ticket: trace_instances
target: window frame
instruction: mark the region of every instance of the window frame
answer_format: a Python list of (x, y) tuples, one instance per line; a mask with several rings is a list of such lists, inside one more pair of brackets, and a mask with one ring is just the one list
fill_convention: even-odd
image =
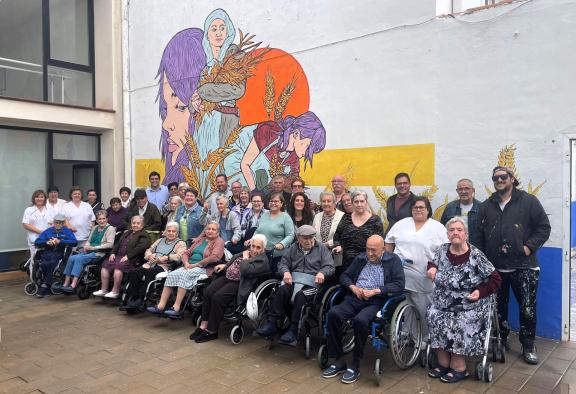
[[(69, 62), (51, 58), (50, 51), (50, 0), (42, 0), (42, 20), (43, 60), (42, 64), (43, 76), (43, 101), (53, 103), (48, 98), (48, 70), (49, 66), (83, 72), (91, 74), (92, 93), (91, 102), (91, 108), (95, 107), (96, 96), (95, 91), (95, 71), (94, 38), (94, 5), (93, 0), (87, 0), (88, 47), (88, 65)], [(65, 105), (78, 105), (76, 104), (62, 103)]]

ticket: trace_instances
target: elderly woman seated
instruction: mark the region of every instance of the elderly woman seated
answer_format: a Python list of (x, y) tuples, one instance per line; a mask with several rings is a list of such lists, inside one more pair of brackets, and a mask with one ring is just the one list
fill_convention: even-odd
[[(144, 229), (144, 217), (140, 216), (133, 216), (130, 221), (131, 229), (124, 232), (113, 248), (108, 260), (102, 265), (101, 272), (101, 289), (93, 293), (94, 296), (102, 296), (106, 298), (118, 298), (123, 275), (134, 270), (139, 265), (141, 265), (146, 250), (150, 245), (150, 240), (147, 233)], [(113, 286), (112, 291), (108, 292), (110, 277), (113, 271)]]
[[(182, 257), (183, 267), (169, 273), (166, 279), (160, 300), (157, 306), (152, 306), (147, 308), (148, 312), (156, 314), (164, 314), (170, 317), (180, 317), (182, 313), (182, 302), (187, 291), (194, 287), (201, 276), (205, 275), (210, 276), (213, 271), (212, 265), (222, 260), (224, 252), (224, 241), (219, 235), (220, 229), (218, 223), (211, 222), (206, 227), (203, 234), (196, 238), (189, 249), (185, 251)], [(166, 306), (171, 295), (174, 287), (178, 288), (176, 298), (172, 307), (165, 311)]]
[(199, 218), (200, 224), (205, 225), (209, 222), (215, 222), (219, 224), (220, 228), (220, 236), (224, 241), (226, 245), (231, 244), (234, 246), (238, 244), (241, 238), (241, 232), (240, 219), (238, 215), (230, 210), (228, 197), (224, 196), (219, 196), (216, 201), (217, 208), (217, 212), (213, 212), (209, 216), (208, 212), (210, 208), (210, 203), (206, 202), (203, 210)]
[(150, 282), (155, 279), (157, 274), (172, 269), (171, 265), (180, 263), (182, 256), (186, 250), (186, 243), (178, 238), (179, 226), (177, 222), (167, 222), (164, 236), (153, 243), (146, 251), (144, 255), (145, 263), (140, 267), (128, 274), (128, 285), (123, 303), (123, 309), (128, 310), (133, 310), (142, 306), (144, 302), (145, 293)]
[(450, 243), (442, 245), (437, 251), (433, 261), (429, 263), (427, 275), (435, 284), (432, 300), (427, 316), (432, 348), (436, 350), (439, 366), (429, 371), (429, 375), (446, 383), (455, 383), (469, 376), (466, 370), (465, 357), (485, 354), (484, 343), (487, 334), (487, 323), (491, 317), (491, 300), (488, 296), (496, 292), (501, 282), (499, 274), (481, 251), (467, 242), (468, 232), (466, 224), (462, 218), (455, 217), (447, 222), (448, 236)]
[(92, 228), (87, 240), (83, 246), (83, 252), (71, 256), (68, 261), (64, 270), (65, 280), (61, 288), (62, 291), (68, 293), (74, 293), (77, 286), (79, 277), (83, 270), (85, 265), (104, 257), (106, 250), (112, 249), (116, 233), (116, 229), (108, 223), (106, 210), (101, 210), (96, 213), (96, 219), (97, 225)]
[(251, 239), (250, 249), (237, 254), (226, 264), (220, 264), (215, 267), (215, 273), (226, 272), (213, 281), (204, 292), (204, 296), (202, 308), (202, 320), (200, 326), (189, 338), (197, 343), (206, 342), (217, 338), (219, 325), (223, 318), (226, 309), (235, 298), (237, 306), (244, 305), (259, 277), (270, 272), (270, 267), (265, 251), (267, 240), (264, 235), (258, 234)]

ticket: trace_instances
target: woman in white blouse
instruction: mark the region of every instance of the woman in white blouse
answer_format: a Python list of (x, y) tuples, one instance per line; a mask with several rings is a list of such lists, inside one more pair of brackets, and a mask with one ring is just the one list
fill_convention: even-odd
[(38, 235), (48, 228), (52, 223), (52, 214), (48, 209), (46, 205), (47, 201), (47, 194), (42, 190), (37, 190), (33, 192), (31, 199), (32, 205), (25, 209), (22, 221), (23, 228), (27, 231), (27, 240), (31, 255), (30, 255), (33, 259), (36, 249), (33, 242), (38, 238)]
[[(386, 250), (396, 254), (402, 259), (405, 275), (405, 289), (410, 291), (408, 296), (417, 307), (420, 313), (422, 323), (425, 321), (427, 308), (430, 304), (434, 285), (433, 281), (427, 277), (428, 263), (433, 261), (436, 251), (441, 245), (449, 242), (446, 229), (441, 223), (431, 218), (432, 210), (429, 200), (425, 197), (418, 196), (414, 198), (411, 204), (411, 211), (412, 217), (405, 218), (395, 223), (386, 236)], [(422, 324), (425, 336), (427, 337), (427, 324)]]
[(77, 240), (80, 245), (87, 240), (95, 220), (95, 216), (91, 206), (82, 200), (82, 190), (77, 186), (73, 186), (70, 191), (70, 201), (64, 205), (63, 212), (67, 219), (66, 226), (73, 231)]

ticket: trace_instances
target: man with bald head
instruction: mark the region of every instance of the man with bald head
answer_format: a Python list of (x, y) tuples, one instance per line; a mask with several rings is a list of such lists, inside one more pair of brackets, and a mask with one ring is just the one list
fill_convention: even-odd
[(347, 192), (346, 187), (346, 182), (344, 177), (339, 174), (335, 174), (331, 181), (333, 192), (336, 197), (336, 208), (344, 212), (344, 207), (341, 201), (343, 195)]
[[(378, 235), (373, 235), (366, 241), (366, 252), (358, 255), (340, 278), (341, 285), (348, 290), (342, 303), (330, 309), (327, 315), (328, 335), (327, 347), (329, 358), (334, 358), (335, 362), (322, 372), (322, 377), (331, 378), (343, 372), (342, 383), (353, 383), (358, 379), (360, 361), (363, 355), (364, 346), (369, 333), (369, 326), (388, 298), (393, 295), (403, 292), (405, 281), (404, 272), (400, 258), (396, 254), (385, 251), (384, 239)], [(342, 347), (341, 328), (344, 322), (349, 319), (353, 320), (354, 338), (355, 343), (352, 362), (349, 369), (346, 364)]]

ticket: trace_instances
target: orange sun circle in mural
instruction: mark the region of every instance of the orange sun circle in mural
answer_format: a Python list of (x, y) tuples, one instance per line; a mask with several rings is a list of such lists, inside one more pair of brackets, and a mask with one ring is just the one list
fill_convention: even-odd
[[(274, 120), (275, 114), (281, 111), (282, 118), (287, 115), (298, 116), (309, 110), (310, 99), (308, 82), (302, 67), (292, 55), (279, 49), (271, 48), (263, 57), (261, 62), (256, 66), (251, 77), (246, 81), (246, 94), (236, 102), (240, 112), (240, 125), (247, 125), (255, 124), (270, 120)], [(268, 49), (256, 49), (255, 55)]]

